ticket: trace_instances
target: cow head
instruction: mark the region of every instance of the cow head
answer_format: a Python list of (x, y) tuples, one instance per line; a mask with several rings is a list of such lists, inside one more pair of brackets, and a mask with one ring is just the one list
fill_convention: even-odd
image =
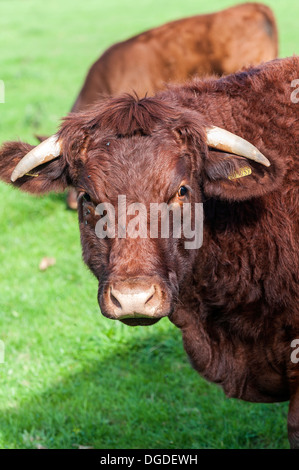
[[(118, 319), (130, 325), (143, 325), (155, 323), (162, 317), (170, 315), (179, 300), (180, 287), (191, 274), (200, 247), (186, 248), (186, 236), (180, 224), (180, 233), (174, 234), (174, 220), (178, 215), (183, 216), (184, 206), (189, 206), (190, 227), (198, 228), (196, 217), (201, 216), (196, 207), (204, 202), (206, 197), (215, 197), (237, 201), (261, 195), (275, 187), (276, 178), (275, 167), (254, 147), (244, 140), (215, 128), (197, 112), (177, 107), (158, 98), (146, 98), (139, 100), (127, 95), (102, 102), (84, 113), (68, 115), (57, 134), (36, 147), (18, 142), (5, 143), (0, 151), (0, 178), (23, 190), (39, 194), (54, 190), (60, 191), (70, 185), (76, 188), (79, 193), (78, 209), (82, 248), (84, 260), (99, 281), (98, 298), (102, 313), (109, 318)], [(166, 211), (169, 216), (169, 236), (161, 236), (162, 212), (158, 211), (154, 220), (149, 219), (151, 204), (161, 204), (172, 210)], [(242, 172), (248, 172), (246, 177), (239, 177)]]

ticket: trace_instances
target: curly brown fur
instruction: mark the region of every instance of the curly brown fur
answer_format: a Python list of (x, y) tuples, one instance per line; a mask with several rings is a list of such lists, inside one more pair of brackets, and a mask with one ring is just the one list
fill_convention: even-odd
[[(102, 101), (87, 111), (68, 115), (58, 133), (63, 143), (62, 157), (37, 169), (41, 176), (37, 178), (25, 177), (16, 183), (22, 189), (35, 192), (71, 183), (81, 194), (79, 202), (79, 217), (84, 260), (99, 281), (98, 297), (103, 314), (110, 315), (105, 298), (109, 286), (124, 279), (154, 279), (166, 300), (163, 311), (182, 332), (185, 348), (195, 369), (209, 380), (220, 384), (228, 396), (259, 402), (290, 400), (288, 424), (291, 447), (299, 447), (299, 372), (297, 364), (291, 361), (291, 342), (299, 336), (299, 168), (298, 149), (299, 127), (299, 105), (291, 101), (292, 81), (299, 77), (299, 57), (273, 61), (221, 79), (196, 80), (181, 86), (174, 86), (154, 97), (140, 99), (127, 95)], [(100, 202), (109, 202), (117, 206), (118, 195), (126, 195), (128, 204), (138, 201), (148, 207), (151, 202), (175, 202), (181, 205), (177, 192), (181, 184), (187, 184), (191, 189), (184, 201), (204, 203), (204, 231), (202, 248), (186, 251), (183, 238), (114, 239), (99, 239), (94, 232), (99, 217), (94, 209)], [(270, 160), (272, 166), (266, 167), (242, 157), (208, 148), (206, 142), (206, 128), (212, 125), (222, 127), (250, 141)], [(0, 151), (0, 177), (7, 181), (16, 163), (31, 147), (20, 143), (7, 143)], [(245, 165), (251, 169), (251, 175), (231, 180), (228, 176)]]

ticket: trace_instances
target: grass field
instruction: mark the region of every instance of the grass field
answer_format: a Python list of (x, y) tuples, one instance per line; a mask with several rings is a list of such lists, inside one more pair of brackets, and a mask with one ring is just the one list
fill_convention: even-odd
[[(96, 299), (97, 283), (82, 263), (76, 214), (65, 209), (64, 195), (51, 195), (41, 198), (33, 198), (0, 184), (0, 338), (5, 344), (5, 362), (0, 365), (0, 448), (75, 448), (81, 446), (91, 446), (95, 448), (165, 448), (288, 448), (286, 426), (287, 404), (253, 404), (227, 399), (219, 388), (202, 380), (190, 366), (182, 347), (180, 332), (166, 319), (149, 328), (130, 328), (101, 316)], [(89, 66), (108, 45), (148, 28), (179, 17), (216, 10), (234, 4), (232, 0), (215, 0), (209, 5), (205, 0), (109, 0), (72, 0), (44, 2), (36, 0), (1, 0), (0, 7), (1, 80), (5, 82), (5, 104), (0, 104), (0, 129), (1, 141), (18, 138), (34, 143), (34, 134), (49, 134), (55, 131), (61, 117), (68, 112)], [(297, 53), (299, 4), (291, 0), (274, 0), (265, 2), (273, 7), (280, 29), (280, 56)], [(42, 256), (56, 257), (56, 265), (41, 273), (38, 268)]]

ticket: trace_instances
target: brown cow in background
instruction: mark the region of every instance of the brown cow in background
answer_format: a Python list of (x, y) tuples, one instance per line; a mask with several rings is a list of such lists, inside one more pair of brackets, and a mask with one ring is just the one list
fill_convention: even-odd
[(196, 75), (201, 76), (216, 74), (220, 75), (233, 73), (245, 66), (255, 65), (278, 57), (278, 37), (275, 19), (271, 9), (265, 5), (258, 3), (245, 3), (215, 13), (195, 16), (174, 21), (144, 32), (127, 40), (113, 45), (93, 64), (88, 73), (83, 86), (73, 106), (71, 111), (79, 111), (94, 102), (101, 95), (113, 95), (125, 92), (136, 92), (139, 96), (150, 95), (163, 88), (167, 82), (182, 82)]
[[(173, 82), (182, 82), (196, 75), (200, 76), (229, 74), (235, 72), (245, 66), (254, 65), (276, 58), (278, 54), (278, 34), (274, 16), (270, 8), (260, 3), (245, 3), (215, 13), (195, 16), (174, 21), (144, 32), (125, 41), (117, 43), (104, 52), (100, 58), (93, 64), (88, 73), (83, 86), (71, 110), (76, 112), (82, 110), (104, 95), (113, 95), (125, 92), (136, 92), (139, 96), (150, 95), (163, 88), (166, 83)], [(77, 209), (77, 193), (73, 190), (69, 190), (67, 197), (68, 208)]]

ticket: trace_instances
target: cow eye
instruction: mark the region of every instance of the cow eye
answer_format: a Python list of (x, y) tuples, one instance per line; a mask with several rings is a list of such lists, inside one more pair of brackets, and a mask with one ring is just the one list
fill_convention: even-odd
[(84, 201), (89, 202), (91, 202), (91, 198), (89, 194), (85, 192), (83, 195), (83, 197)]
[(185, 186), (181, 186), (178, 191), (178, 197), (182, 198), (182, 197), (186, 196), (186, 195), (188, 192), (188, 188)]

